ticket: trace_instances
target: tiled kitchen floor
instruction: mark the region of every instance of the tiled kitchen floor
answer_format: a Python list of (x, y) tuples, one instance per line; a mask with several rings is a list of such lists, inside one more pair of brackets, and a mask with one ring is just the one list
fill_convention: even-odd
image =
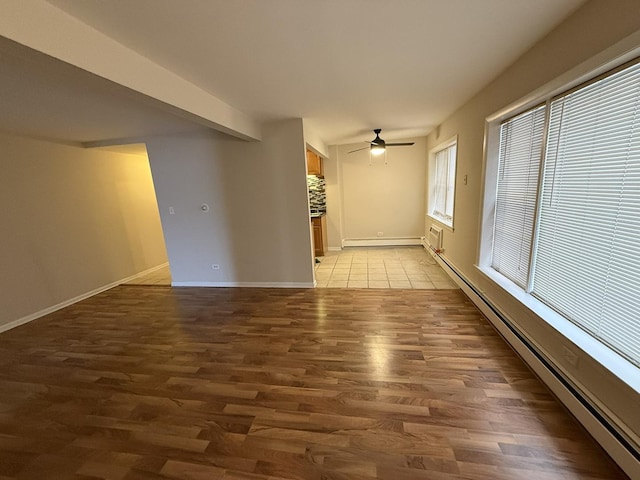
[[(339, 252), (328, 252), (316, 266), (316, 275), (317, 287), (324, 288), (392, 288), (415, 289), (447, 289), (458, 288), (429, 254), (420, 246), (410, 246), (406, 247), (348, 247)], [(126, 283), (132, 285), (171, 285), (171, 278), (168, 266)]]
[(318, 287), (335, 288), (388, 288), (411, 289), (454, 289), (458, 287), (427, 252), (420, 246), (409, 246), (407, 247), (348, 247), (339, 252), (329, 252), (325, 257), (320, 257), (321, 263), (316, 265), (316, 279)]

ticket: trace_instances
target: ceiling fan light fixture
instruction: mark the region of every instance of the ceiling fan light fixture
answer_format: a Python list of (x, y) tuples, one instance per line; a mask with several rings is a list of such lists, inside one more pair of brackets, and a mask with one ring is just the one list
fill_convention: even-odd
[(367, 142), (371, 146), (356, 149), (348, 152), (349, 153), (353, 153), (364, 150), (368, 148), (370, 149), (370, 156), (379, 156), (386, 153), (386, 146), (410, 146), (414, 145), (414, 142), (387, 143), (379, 136), (381, 129), (375, 129), (374, 132), (376, 136), (373, 141)]
[(376, 145), (371, 145), (370, 151), (371, 155), (377, 156), (381, 155), (385, 152), (385, 148), (384, 146)]

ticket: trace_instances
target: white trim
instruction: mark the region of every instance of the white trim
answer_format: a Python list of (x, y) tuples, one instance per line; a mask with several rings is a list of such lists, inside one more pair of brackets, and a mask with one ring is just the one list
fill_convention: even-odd
[[(456, 134), (429, 150), (428, 155), (427, 175), (426, 208), (426, 216), (442, 225), (447, 229), (453, 232), (454, 228), (455, 208), (456, 208), (455, 195), (457, 188), (457, 183), (458, 163), (457, 159), (458, 155), (457, 149), (458, 139), (458, 135)], [(433, 200), (433, 190), (432, 186), (435, 182), (435, 155), (439, 152), (454, 145), (456, 145), (454, 180), (454, 191), (453, 210), (451, 222), (447, 222), (445, 219), (437, 217), (431, 213)]]
[(59, 303), (7, 323), (0, 325), (0, 333), (7, 331), (69, 306), (122, 284), (156, 271), (169, 265), (170, 263), (167, 262), (138, 273), (108, 284), (100, 287)]
[[(507, 319), (512, 327), (538, 349), (538, 353), (545, 357), (546, 361), (558, 369), (568, 382), (584, 395), (587, 401), (606, 418), (613, 418), (603, 411), (602, 404), (588, 395), (588, 390), (581, 388), (579, 383), (563, 369), (550, 359), (549, 355), (523, 331), (502, 311), (494, 305), (489, 306), (487, 299), (478, 295), (469, 285), (474, 285), (471, 281), (460, 274), (460, 270), (445, 257), (446, 262), (438, 255), (434, 255), (437, 262), (484, 315), (498, 332), (561, 402), (596, 440), (602, 447), (627, 474), (631, 478), (640, 478), (640, 464), (634, 457), (618, 440), (574, 395), (544, 364), (503, 322), (496, 314), (493, 309), (498, 310), (503, 317)], [(620, 428), (625, 428), (619, 422), (611, 421)], [(629, 430), (624, 429), (627, 435)]]
[(231, 287), (258, 288), (314, 288), (314, 282), (213, 282), (191, 281), (186, 282), (172, 282), (171, 287), (222, 287), (226, 288)]
[(164, 263), (157, 265), (137, 274), (135, 274), (122, 281), (123, 282), (129, 282), (136, 279), (154, 272), (166, 267), (169, 266), (169, 262), (164, 262)]
[(328, 251), (342, 251), (342, 247), (328, 247)]
[(422, 245), (420, 237), (398, 237), (394, 238), (390, 237), (388, 238), (353, 239), (347, 239), (343, 240), (343, 245), (346, 247), (371, 246), (399, 246)]
[[(444, 220), (429, 213), (427, 213), (426, 216), (428, 221), (435, 222), (445, 230), (447, 230), (451, 232), (455, 232), (453, 226), (448, 224), (444, 222)], [(455, 203), (454, 205), (454, 210), (455, 208)]]
[(485, 118), (487, 122), (500, 122), (509, 117), (514, 116), (547, 99), (566, 91), (619, 66), (636, 57), (640, 54), (640, 31), (637, 31), (617, 43), (555, 78), (516, 101), (502, 108)]
[[(523, 290), (514, 283), (490, 267), (483, 267), (475, 266), (485, 277), (504, 290), (524, 306), (574, 344), (606, 369), (613, 375), (640, 394), (640, 375), (638, 375), (638, 368), (626, 359), (586, 332)], [(543, 348), (536, 343), (536, 347)]]
[(429, 150), (429, 154), (431, 155), (436, 153), (449, 147), (455, 145), (453, 144), (457, 144), (458, 139), (458, 135), (457, 134), (453, 136), (442, 142), (441, 142), (437, 145)]

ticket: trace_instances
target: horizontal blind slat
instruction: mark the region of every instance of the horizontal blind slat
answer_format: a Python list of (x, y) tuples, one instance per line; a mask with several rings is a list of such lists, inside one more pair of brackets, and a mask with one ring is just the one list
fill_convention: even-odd
[(535, 269), (533, 273), (533, 295), (640, 366), (640, 222), (640, 65), (637, 64), (555, 100), (550, 105), (548, 134), (543, 173)]
[(524, 289), (528, 281), (533, 225), (535, 214), (537, 192), (546, 107), (541, 105), (501, 124), (497, 193), (496, 198), (496, 210), (493, 236), (492, 267)]

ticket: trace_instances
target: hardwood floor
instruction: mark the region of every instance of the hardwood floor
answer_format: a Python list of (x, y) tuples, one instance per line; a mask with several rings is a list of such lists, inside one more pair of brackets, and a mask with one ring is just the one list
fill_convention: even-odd
[(165, 266), (145, 275), (136, 278), (125, 283), (125, 285), (144, 285), (167, 286), (171, 286), (171, 276), (170, 269), (168, 265)]
[(553, 480), (627, 478), (511, 351), (459, 290), (211, 289), (121, 286), (0, 335), (0, 479), (204, 479), (397, 480), (510, 479)]

